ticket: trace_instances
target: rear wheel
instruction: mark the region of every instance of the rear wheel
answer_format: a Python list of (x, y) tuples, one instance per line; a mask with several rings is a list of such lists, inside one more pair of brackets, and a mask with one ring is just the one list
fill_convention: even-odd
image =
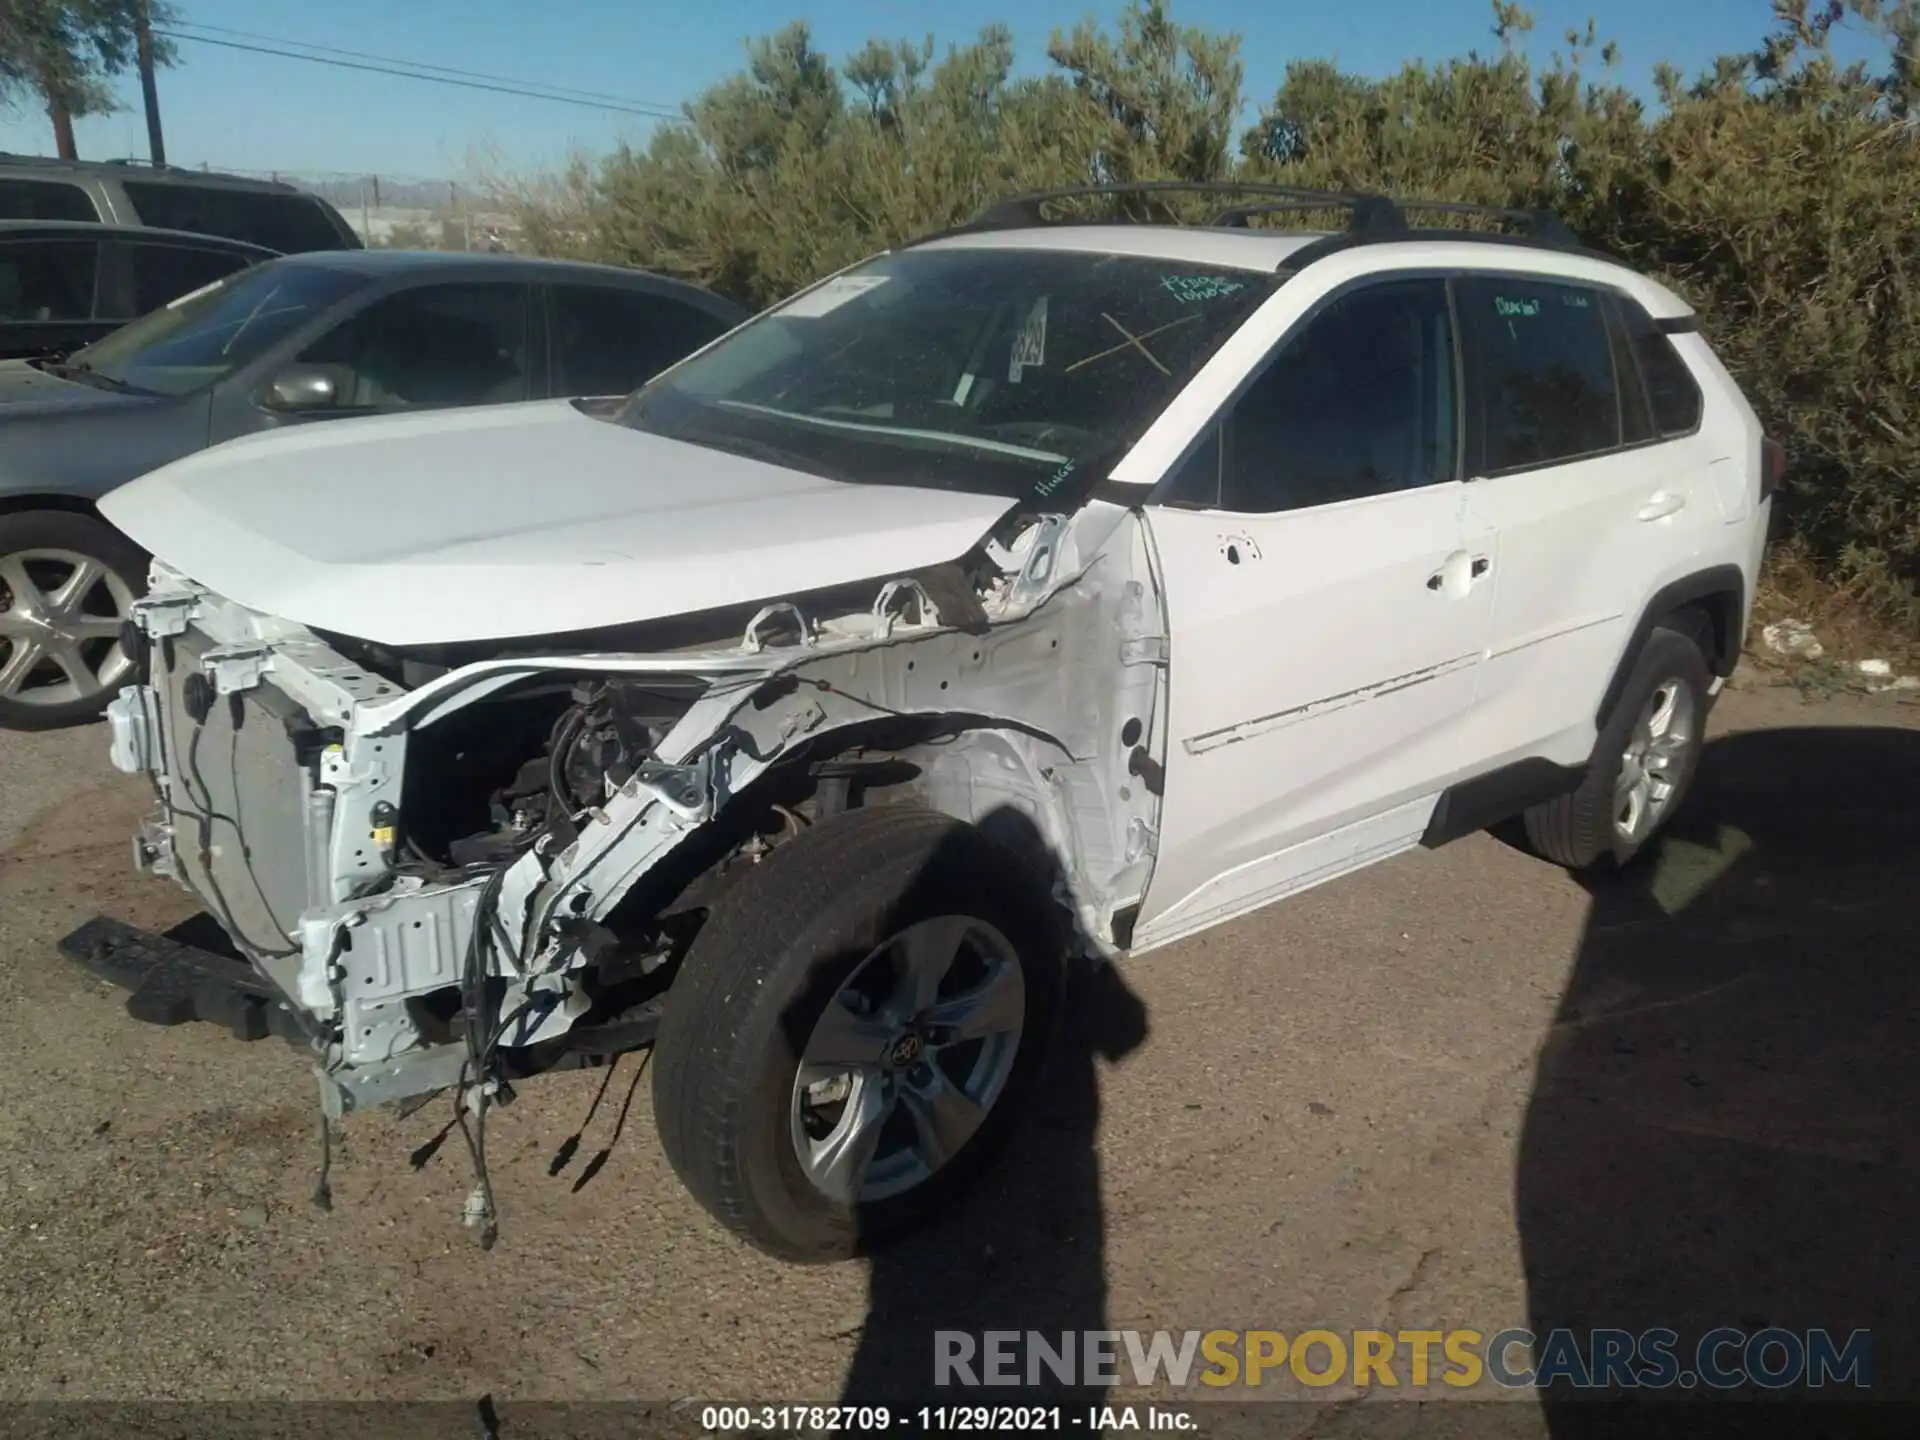
[(96, 718), (134, 668), (121, 643), (121, 632), (134, 598), (144, 589), (144, 560), (138, 549), (107, 525), (86, 515), (38, 511), (0, 515), (0, 727), (21, 730), (48, 729)]
[(938, 1204), (982, 1163), (1024, 1106), (1058, 1012), (1064, 950), (1048, 897), (1006, 853), (969, 825), (919, 809), (856, 810), (823, 822), (778, 848), (730, 891), (693, 946), (671, 992), (653, 1063), (656, 1114), (666, 1155), (697, 1200), (732, 1231), (771, 1255), (818, 1263), (852, 1256)]
[(1641, 851), (1678, 808), (1693, 777), (1704, 742), (1711, 677), (1699, 638), (1683, 620), (1654, 627), (1610, 718), (1598, 738), (1585, 780), (1570, 794), (1530, 808), (1522, 816), (1529, 843), (1543, 857), (1577, 870), (1607, 863), (1623, 866)]

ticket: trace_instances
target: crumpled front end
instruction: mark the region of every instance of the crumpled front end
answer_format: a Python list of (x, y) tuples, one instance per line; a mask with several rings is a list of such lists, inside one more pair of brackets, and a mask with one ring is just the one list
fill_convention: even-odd
[(233, 604), (160, 565), (132, 621), (146, 636), (147, 672), (110, 710), (115, 764), (153, 777), (160, 809), (137, 843), (142, 865), (185, 884), (303, 1019), (311, 1035), (329, 1114), (466, 1084), (517, 1055), (529, 1070), (630, 1045), (656, 1014), (687, 933), (735, 873), (796, 829), (851, 803), (917, 803), (972, 820), (1010, 803), (1026, 811), (1060, 862), (1061, 900), (1091, 950), (1120, 950), (1152, 866), (1164, 738), (1164, 623), (1145, 530), (1129, 511), (1097, 505), (1072, 518), (1044, 517), (1006, 544), (988, 543), (975, 569), (885, 581), (862, 609), (809, 596), (765, 606), (726, 642), (611, 652), (500, 655), (417, 675), (360, 647)]

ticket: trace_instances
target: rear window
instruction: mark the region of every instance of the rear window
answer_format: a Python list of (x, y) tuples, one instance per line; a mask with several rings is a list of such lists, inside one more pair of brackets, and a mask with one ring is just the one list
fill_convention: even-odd
[(351, 248), (319, 201), (304, 195), (245, 191), (167, 181), (126, 180), (122, 187), (136, 208), (143, 225), (221, 236), (288, 253)]
[(0, 246), (0, 320), (18, 323), (82, 321), (92, 318), (99, 246), (96, 242), (72, 240)]
[(97, 222), (100, 218), (90, 197), (81, 187), (66, 182), (20, 179), (0, 179), (0, 219), (17, 219)]

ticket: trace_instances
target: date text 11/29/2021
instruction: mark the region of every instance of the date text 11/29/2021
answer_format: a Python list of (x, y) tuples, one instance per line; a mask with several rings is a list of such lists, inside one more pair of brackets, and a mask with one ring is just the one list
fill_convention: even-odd
[(896, 1411), (884, 1406), (765, 1404), (706, 1406), (701, 1413), (702, 1429), (715, 1433), (789, 1434), (796, 1432), (867, 1434), (942, 1432), (996, 1434), (1023, 1432), (1078, 1432), (1092, 1434), (1127, 1431), (1187, 1432), (1198, 1428), (1192, 1413), (1174, 1406), (1124, 1404), (1089, 1406), (950, 1405)]

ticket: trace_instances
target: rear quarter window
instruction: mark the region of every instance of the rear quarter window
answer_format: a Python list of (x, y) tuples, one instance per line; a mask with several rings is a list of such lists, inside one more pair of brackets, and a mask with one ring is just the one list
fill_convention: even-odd
[(0, 179), (0, 219), (16, 219), (97, 222), (100, 218), (92, 199), (84, 189), (71, 183), (33, 179)]
[(238, 190), (170, 181), (123, 180), (122, 186), (144, 225), (231, 238), (287, 253), (348, 248), (348, 244), (322, 203), (311, 196)]
[(1637, 364), (1651, 409), (1653, 429), (1660, 438), (1673, 438), (1693, 432), (1701, 422), (1703, 399), (1697, 381), (1673, 344), (1647, 312), (1635, 302), (1622, 298), (1619, 303), (1630, 349)]

